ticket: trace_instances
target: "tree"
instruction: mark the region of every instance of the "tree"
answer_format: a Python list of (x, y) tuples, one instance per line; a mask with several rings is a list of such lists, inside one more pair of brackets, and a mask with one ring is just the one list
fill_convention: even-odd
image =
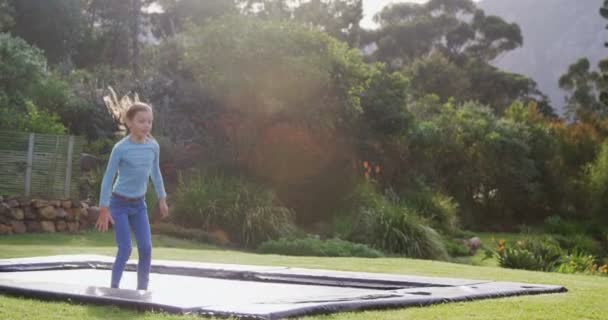
[[(568, 116), (577, 119), (596, 116), (605, 117), (608, 115), (608, 105), (601, 104), (599, 95), (602, 90), (608, 89), (608, 83), (601, 76), (599, 72), (591, 70), (590, 64), (588, 58), (582, 58), (568, 68), (568, 72), (560, 77), (559, 82), (560, 88), (564, 89), (570, 94), (565, 98), (566, 104), (566, 111)], [(608, 64), (606, 64), (601, 71), (608, 72)]]
[(488, 61), (492, 60), (502, 53), (522, 45), (521, 29), (515, 24), (509, 24), (499, 17), (495, 16), (486, 16), (482, 10), (478, 9), (472, 0), (433, 0), (424, 4), (402, 3), (386, 7), (374, 19), (380, 24), (380, 28), (371, 40), (377, 43), (378, 49), (375, 55), (377, 59), (391, 63), (401, 60), (402, 63), (407, 63), (432, 51), (437, 50), (444, 52), (451, 60), (458, 61), (459, 56), (473, 56)]
[(196, 0), (162, 0), (158, 2), (164, 10), (160, 13), (156, 13), (151, 15), (156, 34), (160, 37), (164, 37), (173, 36), (178, 33), (184, 31), (188, 25), (193, 25), (200, 26), (207, 22), (209, 19), (214, 18), (229, 14), (236, 14), (238, 9), (235, 1), (231, 0), (208, 0), (204, 1)]
[(372, 65), (372, 71), (367, 89), (363, 92), (361, 102), (363, 113), (363, 118), (362, 123), (367, 130), (362, 131), (361, 139), (376, 138), (381, 141), (386, 141), (389, 137), (398, 138), (403, 137), (409, 130), (413, 119), (411, 113), (407, 110), (407, 106), (409, 82), (405, 76), (398, 72), (391, 72), (386, 69), (385, 65), (381, 64)]
[[(603, 81), (608, 83), (608, 59), (606, 59), (600, 62), (600, 69), (603, 70), (602, 73), (602, 77)], [(608, 19), (608, 0), (605, 0), (603, 5), (604, 6), (600, 8), (600, 14), (604, 19)], [(608, 106), (608, 90), (604, 89), (600, 94), (600, 100), (603, 104), (604, 106)], [(607, 46), (608, 48), (608, 41), (604, 44), (606, 48)], [(606, 28), (608, 29), (608, 25)]]
[(13, 10), (13, 15), (14, 25), (11, 29), (11, 33), (16, 36), (23, 38), (29, 43), (43, 50), (48, 61), (52, 64), (71, 61), (80, 40), (81, 42), (83, 22), (81, 0), (60, 0), (48, 1), (26, 0), (9, 0), (8, 3)]
[(491, 223), (498, 223), (497, 227), (508, 227), (512, 223), (526, 221), (528, 212), (533, 212), (542, 196), (542, 191), (539, 187), (539, 170), (532, 158), (532, 151), (527, 139), (528, 129), (523, 125), (497, 117), (490, 108), (474, 103), (455, 104), (451, 103), (439, 104), (426, 97), (421, 102), (423, 106), (412, 105), (411, 109), (416, 118), (415, 126), (408, 138), (408, 157), (402, 162), (412, 172), (416, 172), (438, 190), (454, 198), (461, 208), (463, 225), (470, 227), (489, 227)]
[(297, 209), (299, 222), (311, 222), (322, 218), (339, 199), (349, 184), (352, 172), (348, 164), (356, 155), (351, 137), (358, 133), (364, 112), (362, 97), (369, 85), (371, 71), (356, 51), (326, 34), (292, 22), (261, 19), (241, 16), (218, 17), (213, 23), (190, 29), (170, 41), (162, 50), (161, 56), (172, 56), (177, 60), (163, 63), (163, 67), (188, 79), (190, 86), (180, 94), (202, 99), (189, 99), (178, 105), (180, 112), (188, 115), (196, 130), (195, 140), (205, 146), (225, 169), (243, 174), (274, 187), (282, 201)]
[(587, 186), (589, 190), (591, 208), (593, 216), (590, 218), (594, 218), (597, 223), (606, 223), (608, 219), (605, 213), (605, 209), (608, 204), (607, 198), (608, 194), (608, 141), (605, 141), (601, 146), (600, 150), (595, 160), (589, 164), (586, 171), (587, 175)]
[(50, 105), (41, 105), (37, 102), (49, 103), (40, 98), (39, 91), (46, 87), (49, 75), (46, 71), (46, 60), (41, 50), (30, 45), (22, 39), (3, 33), (0, 36), (0, 129), (17, 130), (42, 133), (63, 133), (65, 130), (54, 110), (45, 109)]
[(310, 0), (308, 1), (301, 1), (300, 5), (294, 9), (294, 20), (311, 26), (319, 28), (338, 39), (346, 42), (353, 47), (357, 47), (359, 42), (359, 24), (363, 17), (362, 0)]
[(14, 22), (13, 17), (14, 12), (10, 0), (0, 0), (0, 32), (5, 32), (11, 28), (12, 28)]
[(152, 3), (152, 0), (82, 0), (85, 24), (83, 39), (79, 44), (75, 61), (77, 67), (90, 67), (101, 64), (107, 64), (115, 67), (130, 68), (137, 75), (140, 71), (140, 64), (139, 60), (141, 42), (142, 26), (144, 22), (142, 9)]
[(46, 60), (41, 50), (29, 44), (21, 38), (13, 37), (8, 34), (0, 34), (0, 93), (3, 93), (8, 99), (9, 105), (21, 105), (23, 101), (32, 95), (36, 87), (40, 85), (46, 75)]
[(236, 0), (242, 4), (243, 10), (246, 14), (250, 14), (262, 18), (280, 20), (292, 20), (325, 32), (338, 39), (346, 42), (353, 47), (357, 47), (360, 35), (359, 24), (363, 17), (363, 13), (362, 0), (298, 0), (294, 1), (284, 0)]
[(384, 9), (375, 18), (380, 25), (380, 30), (367, 33), (364, 44), (375, 44), (377, 49), (369, 59), (385, 62), (394, 69), (403, 69), (411, 78), (415, 96), (420, 97), (430, 94), (436, 94), (446, 103), (451, 97), (461, 102), (473, 100), (490, 105), (499, 116), (515, 100), (542, 102), (548, 115), (552, 113), (546, 97), (539, 92), (534, 81), (521, 75), (504, 72), (490, 65), (491, 61), (506, 52), (522, 45), (523, 41), (520, 28), (515, 24), (505, 22), (502, 18), (495, 16), (488, 16), (470, 0), (449, 1), (445, 0), (434, 0), (423, 4), (405, 3), (395, 4)]

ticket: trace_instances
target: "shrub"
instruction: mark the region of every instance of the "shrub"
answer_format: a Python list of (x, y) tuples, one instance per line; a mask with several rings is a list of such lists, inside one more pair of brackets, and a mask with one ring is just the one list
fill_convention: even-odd
[(0, 91), (7, 94), (10, 102), (16, 102), (24, 98), (31, 97), (33, 89), (37, 86), (41, 85), (41, 80), (46, 76), (46, 61), (43, 51), (29, 44), (24, 40), (6, 33), (0, 33)]
[(99, 200), (101, 188), (101, 184), (105, 170), (105, 166), (101, 167), (97, 167), (87, 172), (83, 172), (79, 179), (79, 187), (80, 197), (83, 199), (88, 199), (96, 204)]
[(587, 235), (583, 234), (573, 234), (568, 236), (560, 235), (555, 235), (554, 237), (559, 244), (561, 248), (571, 253), (576, 252), (584, 252), (596, 255), (601, 253), (601, 248), (600, 243), (595, 240), (591, 237)]
[(452, 198), (431, 190), (427, 188), (422, 189), (424, 190), (408, 193), (404, 197), (404, 202), (410, 207), (414, 208), (421, 216), (426, 218), (431, 222), (431, 226), (436, 229), (448, 234), (455, 234), (458, 230), (458, 221), (457, 217), (458, 213), (458, 205)]
[(447, 259), (447, 253), (443, 245), (440, 235), (419, 216), (415, 210), (388, 198), (377, 192), (372, 182), (364, 181), (356, 185), (352, 194), (346, 199), (352, 209), (347, 214), (353, 221), (352, 225), (342, 224), (343, 229), (351, 228), (347, 239), (355, 242), (368, 244), (385, 252), (414, 258), (433, 259)]
[(560, 262), (562, 255), (562, 251), (556, 241), (549, 237), (527, 236), (512, 245), (508, 245), (506, 241), (502, 240), (498, 240), (496, 251), (492, 253), (486, 253), (487, 257), (493, 255), (497, 257), (499, 265), (506, 268), (545, 271), (553, 271)]
[(295, 239), (282, 238), (278, 240), (272, 240), (261, 243), (258, 247), (257, 251), (261, 253), (265, 253), (300, 256), (313, 256), (336, 257), (361, 257), (372, 258), (381, 257), (384, 255), (379, 251), (371, 248), (363, 244), (358, 244), (336, 238), (332, 239), (323, 240), (311, 237)]
[(4, 129), (45, 134), (65, 134), (66, 129), (60, 121), (60, 119), (57, 115), (38, 108), (30, 101), (25, 101), (25, 112), (21, 113), (6, 107), (0, 105), (0, 129)]
[(584, 232), (584, 227), (579, 223), (572, 221), (568, 221), (563, 219), (559, 216), (549, 216), (544, 220), (543, 228), (546, 233), (563, 235), (566, 236), (575, 234), (579, 234)]
[(460, 241), (451, 239), (447, 239), (443, 241), (448, 254), (452, 257), (457, 257), (470, 256), (470, 249)]
[(579, 273), (592, 272), (596, 260), (594, 256), (582, 251), (575, 250), (575, 251), (568, 255), (564, 257), (562, 263), (556, 270), (557, 272), (570, 274), (575, 273)]
[(587, 189), (589, 190), (590, 200), (592, 207), (593, 218), (603, 222), (607, 221), (605, 213), (605, 209), (608, 205), (607, 194), (608, 196), (608, 140), (605, 140), (602, 144), (596, 158), (592, 163), (587, 165), (586, 171), (587, 175)]
[(277, 201), (276, 196), (270, 191), (239, 178), (226, 176), (219, 174), (209, 174), (194, 170), (184, 173), (180, 173), (178, 177), (178, 187), (175, 197), (175, 207), (171, 218), (177, 223), (184, 226), (201, 228), (209, 231), (217, 229), (223, 230), (234, 237), (233, 241), (247, 247), (255, 247), (260, 242), (288, 235), (294, 230), (294, 213), (289, 209), (276, 205)]

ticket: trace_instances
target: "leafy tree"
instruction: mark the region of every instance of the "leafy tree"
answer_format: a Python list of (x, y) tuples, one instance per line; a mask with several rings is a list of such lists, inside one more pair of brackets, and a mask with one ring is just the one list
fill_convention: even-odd
[(531, 157), (531, 148), (527, 141), (528, 129), (520, 124), (496, 117), (489, 108), (473, 103), (467, 103), (460, 105), (452, 103), (438, 104), (431, 100), (422, 104), (431, 106), (421, 108), (414, 105), (412, 110), (418, 121), (409, 138), (409, 155), (405, 163), (411, 171), (421, 173), (438, 190), (454, 198), (461, 208), (463, 225), (470, 227), (489, 227), (489, 223), (500, 221), (500, 225), (492, 227), (499, 228), (506, 228), (512, 223), (526, 219), (525, 213), (536, 207), (537, 198), (541, 196), (538, 179), (539, 175), (538, 169)]
[(605, 209), (607, 204), (608, 188), (608, 142), (605, 141), (602, 145), (596, 159), (588, 166), (587, 171), (588, 187), (590, 192), (592, 207), (592, 211), (595, 218), (599, 221), (605, 223), (608, 219), (605, 213)]
[(140, 51), (141, 44), (139, 38), (142, 32), (142, 26), (144, 22), (142, 9), (152, 3), (152, 0), (82, 0), (83, 4), (85, 25), (83, 39), (80, 43), (74, 60), (78, 67), (90, 67), (101, 64), (106, 64), (116, 67), (131, 68), (136, 76), (141, 72)]
[(502, 53), (520, 46), (523, 42), (520, 29), (516, 24), (509, 24), (497, 16), (486, 16), (482, 10), (477, 9), (473, 1), (469, 0), (452, 1), (446, 0), (433, 0), (424, 4), (402, 3), (386, 7), (375, 18), (381, 27), (371, 40), (376, 42), (378, 49), (375, 54), (377, 59), (394, 63), (407, 63), (432, 51), (437, 50), (442, 51), (453, 60), (457, 60), (461, 56), (473, 56), (488, 61)]
[(12, 11), (14, 10), (11, 4), (10, 0), (0, 0), (0, 32), (5, 32), (11, 29), (12, 27), (14, 22), (13, 17), (14, 12)]
[(46, 74), (46, 60), (41, 50), (28, 44), (27, 42), (19, 38), (13, 37), (5, 33), (0, 35), (0, 93), (4, 93), (8, 100), (7, 102), (12, 105), (21, 105), (24, 100), (33, 94), (35, 87), (40, 85)]
[(471, 91), (471, 80), (467, 75), (466, 70), (464, 70), (448, 59), (441, 52), (436, 52), (425, 58), (420, 58), (416, 60), (404, 70), (406, 74), (411, 80), (413, 98), (419, 99), (427, 95), (432, 93), (437, 95), (445, 100), (452, 98), (462, 101), (467, 99), (466, 93)]
[(351, 171), (345, 164), (353, 158), (354, 150), (349, 138), (358, 132), (364, 113), (362, 97), (368, 86), (371, 69), (363, 61), (357, 51), (325, 34), (297, 24), (242, 16), (228, 16), (216, 19), (214, 23), (192, 28), (169, 42), (161, 51), (160, 57), (171, 56), (178, 58), (173, 62), (162, 63), (165, 74), (179, 74), (191, 84), (182, 92), (184, 104), (179, 104), (179, 111), (188, 115), (196, 133), (196, 141), (213, 151), (212, 156), (226, 168), (247, 174), (276, 188), (281, 199), (297, 208), (299, 221), (313, 221), (320, 218), (338, 200), (341, 190), (347, 187)]
[(351, 127), (361, 113), (360, 93), (364, 90), (368, 69), (357, 53), (326, 35), (287, 23), (277, 22), (264, 22), (257, 19), (237, 17), (219, 19), (215, 24), (189, 31), (181, 41), (188, 41), (183, 53), (184, 68), (191, 70), (200, 87), (206, 89), (209, 95), (226, 108), (239, 111), (306, 123), (313, 126), (337, 129)]
[(8, 0), (8, 4), (13, 8), (13, 13), (14, 25), (11, 29), (11, 33), (16, 36), (23, 38), (29, 43), (43, 50), (48, 61), (52, 64), (63, 62), (70, 61), (82, 37), (82, 29), (84, 20), (82, 14), (81, 0), (58, 0), (48, 1), (26, 0)]
[(159, 3), (163, 9), (163, 12), (151, 15), (156, 34), (161, 37), (166, 36), (172, 36), (180, 32), (185, 30), (188, 25), (194, 25), (201, 26), (210, 19), (219, 17), (228, 14), (236, 14), (238, 9), (235, 1), (231, 0), (209, 0), (205, 1), (195, 0), (161, 0)]
[(491, 106), (499, 115), (515, 100), (542, 102), (548, 115), (552, 113), (546, 97), (539, 92), (534, 81), (523, 76), (502, 71), (492, 66), (489, 62), (506, 52), (522, 45), (523, 41), (519, 27), (515, 24), (510, 24), (496, 16), (488, 16), (470, 0), (449, 1), (445, 0), (433, 0), (424, 4), (406, 3), (395, 4), (384, 9), (375, 18), (380, 25), (380, 29), (366, 35), (363, 44), (374, 44), (377, 48), (370, 59), (385, 62), (395, 69), (403, 69), (411, 78), (415, 96), (420, 97), (430, 94), (437, 94), (444, 103), (453, 97), (460, 102), (474, 100)]
[(22, 39), (5, 34), (0, 34), (0, 105), (3, 109), (3, 117), (6, 117), (2, 124), (5, 129), (28, 130), (33, 132), (48, 133), (54, 133), (65, 132), (67, 127), (71, 133), (78, 134), (85, 132), (94, 121), (89, 122), (82, 119), (96, 119), (95, 114), (78, 99), (70, 86), (55, 73), (47, 70), (45, 58), (41, 50), (28, 44)]
[(338, 39), (346, 42), (354, 47), (358, 46), (360, 33), (359, 24), (363, 17), (363, 13), (362, 0), (298, 0), (294, 1), (284, 0), (236, 0), (242, 5), (244, 13), (254, 15), (261, 18), (280, 20), (292, 20), (325, 32)]
[(311, 0), (307, 1), (301, 1), (300, 5), (294, 9), (294, 20), (315, 27), (317, 27), (340, 40), (347, 42), (353, 47), (357, 47), (359, 40), (359, 26), (360, 22), (363, 18), (362, 0)]
[[(570, 94), (566, 98), (566, 107), (567, 115), (574, 118), (588, 117), (595, 115), (605, 117), (608, 113), (608, 106), (604, 105), (600, 102), (600, 91), (608, 89), (608, 83), (603, 80), (599, 72), (591, 70), (589, 60), (585, 58), (581, 58), (575, 63), (570, 66), (567, 73), (561, 76), (559, 80), (559, 87), (566, 90)], [(606, 64), (601, 71), (608, 71), (608, 64)]]
[(66, 132), (66, 128), (61, 124), (60, 119), (57, 115), (43, 110), (39, 110), (31, 101), (26, 101), (25, 104), (26, 112), (22, 113), (16, 113), (9, 108), (2, 105), (0, 100), (0, 129), (46, 134), (63, 134)]
[(362, 139), (373, 137), (378, 137), (380, 141), (390, 137), (403, 137), (410, 128), (413, 118), (411, 114), (407, 109), (409, 81), (405, 76), (398, 72), (389, 72), (383, 64), (378, 64), (373, 66), (368, 87), (362, 95), (361, 104), (363, 112), (363, 118), (362, 123), (370, 129), (364, 132)]
[[(608, 0), (605, 0), (602, 7), (600, 9), (600, 14), (604, 19), (608, 19)], [(600, 101), (605, 105), (603, 106), (608, 106), (608, 92), (607, 90), (603, 90), (600, 94)], [(600, 62), (600, 69), (602, 70), (608, 70), (608, 59), (607, 59)], [(602, 77), (604, 81), (608, 81), (608, 73), (607, 71), (603, 71), (602, 76)], [(605, 46), (608, 47), (608, 43), (605, 43)]]

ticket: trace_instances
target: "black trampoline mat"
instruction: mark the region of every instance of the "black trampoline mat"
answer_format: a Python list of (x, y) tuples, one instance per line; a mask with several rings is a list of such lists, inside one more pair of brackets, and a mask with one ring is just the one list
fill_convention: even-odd
[(223, 316), (234, 316), (242, 318), (269, 319), (344, 311), (421, 306), (440, 303), (533, 294), (566, 292), (565, 287), (531, 284), (446, 278), (440, 278), (371, 273), (345, 272), (311, 269), (200, 263), (177, 261), (153, 260), (148, 292), (129, 289), (136, 287), (135, 261), (130, 261), (123, 276), (120, 289), (108, 289), (113, 258), (104, 256), (53, 256), (30, 258), (0, 260), (0, 292), (35, 298), (108, 304), (178, 313)]

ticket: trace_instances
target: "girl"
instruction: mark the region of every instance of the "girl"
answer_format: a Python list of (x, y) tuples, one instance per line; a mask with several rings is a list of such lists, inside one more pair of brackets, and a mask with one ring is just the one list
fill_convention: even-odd
[[(114, 145), (101, 185), (100, 200), (100, 213), (95, 227), (102, 232), (107, 232), (109, 222), (113, 224), (118, 251), (112, 268), (111, 287), (118, 288), (127, 261), (131, 253), (131, 242), (130, 231), (132, 230), (135, 236), (139, 257), (137, 272), (137, 290), (147, 290), (148, 286), (151, 260), (151, 235), (146, 206), (144, 197), (146, 192), (149, 177), (151, 177), (159, 200), (159, 210), (162, 218), (168, 217), (168, 208), (166, 202), (166, 195), (159, 165), (159, 145), (150, 135), (153, 119), (152, 107), (143, 103), (137, 102), (130, 106), (126, 114), (126, 121), (130, 134)], [(117, 172), (118, 176), (112, 189), (111, 185)]]

